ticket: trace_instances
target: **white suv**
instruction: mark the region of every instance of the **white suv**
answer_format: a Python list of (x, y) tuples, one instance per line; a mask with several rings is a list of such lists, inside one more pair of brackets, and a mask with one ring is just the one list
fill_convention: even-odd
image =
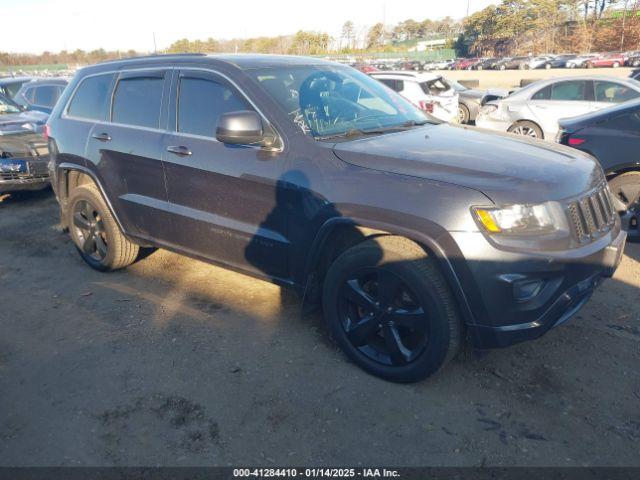
[(419, 73), (398, 71), (396, 72), (379, 72), (371, 73), (370, 76), (383, 83), (406, 98), (421, 109), (441, 120), (448, 122), (458, 122), (458, 93), (442, 76), (431, 73)]

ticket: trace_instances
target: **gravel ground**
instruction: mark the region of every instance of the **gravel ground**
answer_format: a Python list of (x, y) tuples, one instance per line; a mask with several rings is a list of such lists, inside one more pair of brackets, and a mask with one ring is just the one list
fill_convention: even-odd
[(596, 69), (552, 69), (548, 70), (544, 69), (527, 71), (516, 70), (496, 71), (443, 71), (437, 72), (448, 78), (459, 80), (478, 80), (480, 89), (493, 88), (505, 88), (520, 87), (520, 79), (534, 79), (536, 80), (557, 77), (567, 77), (589, 75), (601, 75), (621, 77), (628, 77), (633, 69), (629, 68), (598, 68)]
[(58, 231), (56, 202), (49, 191), (11, 196), (0, 202), (0, 465), (358, 465), (640, 465), (640, 305), (640, 245), (630, 245), (615, 278), (604, 283), (584, 310), (575, 319), (538, 340), (478, 357), (468, 353), (430, 380), (411, 385), (395, 385), (370, 377), (348, 362), (328, 339), (319, 314), (301, 315), (298, 299), (275, 286), (160, 250), (121, 273), (101, 274), (90, 269), (80, 260), (66, 234)]

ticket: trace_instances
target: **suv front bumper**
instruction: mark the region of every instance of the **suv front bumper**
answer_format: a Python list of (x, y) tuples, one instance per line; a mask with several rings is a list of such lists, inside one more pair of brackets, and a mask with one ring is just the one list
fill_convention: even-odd
[[(565, 254), (556, 251), (553, 256), (529, 256), (499, 251), (489, 244), (480, 233), (464, 233), (456, 234), (458, 244), (462, 247), (463, 254), (475, 284), (472, 288), (477, 289), (476, 304), (471, 306), (477, 322), (469, 326), (472, 340), (477, 348), (499, 348), (540, 337), (550, 329), (567, 321), (585, 305), (601, 281), (612, 276), (621, 261), (626, 241), (626, 232), (619, 230), (613, 231), (592, 244)], [(539, 290), (532, 289), (532, 295), (527, 298), (518, 298), (517, 292), (522, 292), (522, 285), (539, 286)]]

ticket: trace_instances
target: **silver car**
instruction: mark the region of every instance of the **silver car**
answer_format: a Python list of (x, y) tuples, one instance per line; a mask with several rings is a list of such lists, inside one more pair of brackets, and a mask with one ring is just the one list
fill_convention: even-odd
[(640, 82), (630, 78), (621, 78), (605, 76), (581, 76), (549, 79), (533, 83), (502, 99), (489, 102), (480, 111), (476, 120), (476, 125), (482, 128), (519, 134), (553, 141), (559, 129), (558, 120), (577, 116), (640, 97)]

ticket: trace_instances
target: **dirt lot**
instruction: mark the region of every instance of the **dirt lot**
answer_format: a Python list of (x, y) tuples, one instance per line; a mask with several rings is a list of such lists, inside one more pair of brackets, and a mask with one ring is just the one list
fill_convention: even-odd
[(0, 465), (300, 465), (305, 464), (356, 465), (639, 465), (640, 425), (640, 245), (630, 245), (615, 278), (606, 282), (578, 317), (537, 341), (490, 353), (483, 358), (467, 355), (430, 380), (414, 385), (395, 385), (370, 377), (348, 362), (329, 340), (318, 315), (301, 316), (298, 300), (278, 287), (160, 250), (121, 273), (99, 274), (83, 264), (66, 235), (58, 231), (56, 203), (50, 192), (12, 196), (0, 204)]
[(586, 75), (603, 75), (621, 77), (628, 77), (633, 69), (629, 68), (600, 68), (598, 69), (553, 69), (547, 70), (543, 69), (528, 71), (515, 70), (499, 71), (444, 71), (438, 72), (446, 77), (456, 80), (469, 80), (471, 79), (480, 81), (479, 88), (510, 88), (520, 86), (520, 79), (543, 79), (557, 77), (566, 77)]

